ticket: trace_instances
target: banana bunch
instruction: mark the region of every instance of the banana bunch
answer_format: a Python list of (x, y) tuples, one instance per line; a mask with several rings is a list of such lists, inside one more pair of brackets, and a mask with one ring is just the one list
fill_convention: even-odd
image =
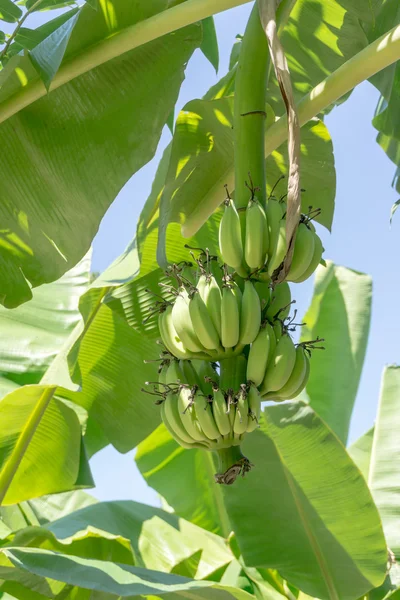
[(267, 321), (263, 324), (257, 337), (251, 345), (248, 357), (246, 374), (247, 380), (259, 388), (263, 400), (271, 399), (278, 401), (293, 399), (304, 389), (308, 381), (310, 371), (309, 348), (306, 342), (295, 346), (286, 328), (277, 320), (274, 326)]
[[(240, 216), (232, 198), (227, 198), (219, 230), (219, 243), (220, 253), (224, 262), (242, 276), (249, 272), (264, 279), (270, 279), (285, 257), (287, 249), (286, 230), (286, 203), (270, 197), (267, 202), (266, 211), (253, 193), (251, 198), (246, 208), (243, 232)], [(310, 216), (302, 215), (298, 229), (295, 243), (292, 264), (287, 280), (300, 283), (312, 275), (321, 260), (323, 250), (322, 243), (316, 232)]]
[(169, 432), (180, 445), (186, 448), (201, 448), (207, 450), (220, 450), (240, 445), (245, 434), (254, 430), (258, 425), (261, 398), (258, 389), (253, 385), (242, 384), (237, 391), (229, 389), (224, 392), (219, 385), (219, 376), (212, 364), (207, 361), (178, 361), (174, 359), (164, 361), (159, 374), (159, 390), (162, 397), (161, 406), (161, 417)]
[(257, 337), (261, 323), (261, 302), (259, 294), (250, 279), (244, 282), (243, 292), (230, 276), (224, 278), (224, 283), (221, 287), (212, 274), (203, 273), (199, 277), (195, 285), (181, 282), (173, 304), (163, 303), (159, 316), (159, 328), (163, 343), (172, 355), (180, 359), (194, 359), (219, 360), (239, 352)]

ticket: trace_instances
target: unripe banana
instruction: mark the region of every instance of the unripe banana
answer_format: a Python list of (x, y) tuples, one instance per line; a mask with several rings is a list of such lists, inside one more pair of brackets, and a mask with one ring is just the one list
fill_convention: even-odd
[(219, 336), (214, 326), (206, 306), (199, 293), (196, 291), (192, 296), (189, 302), (189, 311), (194, 331), (195, 331), (200, 342), (207, 350), (217, 350), (220, 346), (220, 341)]
[(303, 272), (301, 276), (297, 278), (294, 282), (299, 283), (303, 282), (311, 276), (318, 266), (322, 258), (323, 248), (321, 240), (318, 235), (314, 232), (314, 251), (312, 259), (307, 269)]
[(255, 430), (259, 425), (258, 425), (260, 417), (261, 407), (261, 397), (259, 391), (255, 385), (251, 385), (248, 392), (248, 400), (249, 412), (248, 419), (247, 432), (251, 432)]
[(225, 205), (225, 209), (220, 223), (219, 234), (219, 246), (221, 255), (224, 262), (229, 266), (236, 269), (241, 267), (243, 258), (243, 249), (241, 233), (240, 217), (232, 200), (228, 200)]
[(280, 223), (282, 219), (282, 210), (279, 201), (271, 198), (267, 201), (266, 216), (268, 224), (269, 243), (269, 247), (268, 254), (270, 258), (274, 255), (278, 241), (280, 227)]
[(245, 260), (248, 266), (252, 269), (257, 269), (263, 267), (266, 257), (265, 248), (268, 247), (268, 232), (266, 216), (264, 210), (261, 205), (257, 200), (250, 200), (247, 207), (246, 212), (245, 250)]
[(241, 388), (238, 395), (236, 409), (235, 418), (233, 426), (234, 434), (241, 435), (246, 432), (248, 424), (248, 420), (249, 406), (247, 398), (247, 393), (245, 389)]
[(235, 295), (234, 290), (231, 286), (224, 286), (222, 291), (221, 314), (221, 339), (222, 345), (226, 348), (232, 348), (238, 343), (239, 339), (240, 316), (238, 303)]
[(167, 383), (166, 382), (166, 379), (167, 373), (169, 366), (169, 361), (165, 361), (167, 362), (162, 363), (161, 369), (158, 374), (158, 379), (159, 383), (158, 388), (161, 394), (165, 392), (165, 388), (163, 384)]
[(192, 439), (202, 443), (206, 437), (201, 428), (197, 418), (192, 390), (183, 386), (178, 393), (178, 408), (183, 426)]
[(217, 332), (219, 337), (221, 337), (221, 307), (222, 297), (221, 290), (214, 276), (207, 277), (207, 282), (204, 291), (204, 297), (202, 296), (209, 314), (211, 318), (213, 324)]
[(179, 293), (175, 301), (172, 311), (172, 318), (175, 329), (185, 348), (194, 353), (200, 352), (204, 350), (193, 328), (192, 322), (189, 310), (189, 300), (187, 292), (184, 288), (180, 288)]
[(267, 361), (267, 369), (270, 364), (273, 358), (277, 343), (277, 341), (275, 331), (273, 326), (269, 323), (265, 324), (268, 330), (269, 336), (269, 353)]
[(242, 299), (243, 295), (241, 290), (239, 286), (236, 282), (233, 282), (230, 284), (235, 297), (238, 305), (239, 310), (239, 314), (240, 314), (242, 305)]
[[(179, 365), (184, 377), (183, 383), (187, 384), (191, 387), (196, 386), (201, 388), (201, 380), (191, 360), (182, 360)], [(198, 362), (204, 362), (202, 361), (195, 361)]]
[(199, 423), (202, 430), (207, 437), (211, 440), (218, 440), (221, 435), (214, 419), (212, 408), (212, 401), (210, 402), (202, 394), (196, 393), (194, 402), (196, 414)]
[[(288, 315), (290, 311), (291, 294), (289, 284), (285, 281), (275, 286), (271, 293), (271, 299), (268, 308), (266, 312), (266, 317), (272, 322), (277, 316), (283, 321)], [(280, 312), (283, 307), (287, 307), (284, 311)]]
[(256, 338), (251, 345), (247, 362), (247, 371), (246, 375), (247, 381), (252, 381), (257, 388), (263, 381), (268, 362), (270, 343), (269, 334), (269, 330), (266, 325), (261, 327)]
[(259, 296), (262, 310), (267, 306), (269, 306), (271, 302), (271, 293), (272, 295), (270, 284), (269, 282), (258, 281), (254, 283), (254, 285), (256, 290)]
[(250, 280), (246, 280), (245, 285), (242, 302), (241, 316), (240, 319), (240, 335), (239, 339), (241, 344), (248, 344), (254, 341), (257, 336), (261, 323), (261, 306), (259, 297), (255, 288)]
[(213, 393), (213, 403), (212, 405), (214, 418), (219, 431), (222, 436), (225, 436), (231, 433), (231, 425), (229, 417), (227, 413), (227, 406), (224, 394), (219, 388), (214, 388)]
[(207, 276), (203, 273), (198, 279), (198, 280), (195, 287), (196, 287), (202, 299), (205, 301), (206, 294), (207, 280)]
[(267, 369), (261, 388), (261, 393), (263, 396), (267, 393), (276, 391), (280, 389), (285, 385), (289, 378), (294, 366), (296, 357), (296, 351), (293, 342), (288, 334), (284, 334), (278, 342), (270, 364)]
[(179, 385), (181, 383), (185, 383), (185, 377), (181, 368), (177, 360), (171, 360), (166, 373), (165, 382), (167, 384), (175, 384)]
[(275, 321), (273, 327), (274, 332), (276, 341), (276, 343), (278, 343), (282, 336), (283, 332), (283, 327), (282, 323), (279, 319)]
[(313, 257), (315, 241), (315, 234), (309, 229), (305, 223), (300, 223), (297, 230), (291, 266), (287, 276), (287, 281), (293, 281), (300, 277), (306, 270), (309, 266)]
[(272, 276), (274, 272), (280, 265), (283, 261), (285, 257), (287, 251), (286, 238), (286, 220), (282, 219), (280, 222), (279, 232), (277, 242), (274, 253), (273, 253), (268, 262), (268, 274)]
[(285, 399), (291, 396), (300, 386), (304, 380), (306, 369), (307, 359), (305, 351), (301, 345), (296, 348), (296, 354), (295, 363), (291, 374), (288, 380), (285, 385), (276, 392), (281, 399)]
[(207, 396), (212, 394), (212, 383), (206, 382), (205, 377), (209, 378), (212, 382), (219, 383), (219, 376), (209, 361), (198, 360), (194, 360), (192, 363), (195, 370), (197, 374), (199, 382), (199, 386), (202, 392)]
[(160, 313), (158, 321), (160, 333), (163, 342), (168, 351), (177, 358), (184, 359), (191, 359), (192, 353), (187, 350), (179, 338), (172, 320), (172, 311), (173, 307), (169, 305), (164, 312)]
[(289, 396), (285, 399), (289, 400), (297, 397), (307, 385), (310, 373), (310, 359), (307, 353), (305, 353), (306, 365), (306, 367), (303, 379), (301, 383), (297, 389)]
[(194, 443), (195, 441), (188, 433), (184, 427), (181, 420), (178, 407), (178, 395), (172, 392), (167, 395), (166, 399), (162, 404), (162, 408), (161, 415), (165, 425), (173, 437), (180, 443), (180, 440), (188, 444)]

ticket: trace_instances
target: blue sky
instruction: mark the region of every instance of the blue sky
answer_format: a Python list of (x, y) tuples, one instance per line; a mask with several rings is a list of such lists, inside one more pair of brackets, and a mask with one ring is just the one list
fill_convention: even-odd
[[(384, 365), (399, 362), (400, 324), (392, 308), (400, 294), (397, 260), (400, 254), (399, 215), (390, 230), (389, 224), (390, 208), (398, 196), (390, 186), (395, 168), (375, 141), (376, 133), (370, 122), (378, 99), (378, 93), (370, 84), (364, 83), (355, 90), (349, 100), (334, 110), (325, 120), (334, 143), (337, 177), (336, 208), (332, 234), (325, 231), (321, 233), (326, 251), (324, 256), (339, 264), (370, 274), (374, 280), (373, 311), (368, 349), (350, 431), (350, 441), (354, 440), (373, 424), (378, 401), (381, 373)], [(105, 216), (94, 242), (93, 269), (101, 272), (121, 253), (134, 235), (138, 216), (150, 190), (155, 171), (163, 149), (170, 139), (170, 131), (164, 130), (155, 158), (127, 183)], [(136, 469), (132, 452), (122, 455), (107, 447), (92, 459), (92, 467), (97, 487), (94, 493), (100, 499), (129, 498), (144, 502), (158, 504), (157, 494), (149, 489)], [(216, 16), (215, 20), (220, 48), (220, 76), (226, 72), (231, 48), (236, 34), (243, 32), (251, 5), (245, 5)], [(178, 111), (189, 99), (201, 97), (210, 86), (218, 79), (213, 68), (197, 50), (188, 66), (177, 106)], [(313, 281), (296, 286), (295, 294), (299, 315), (304, 313), (311, 298)]]

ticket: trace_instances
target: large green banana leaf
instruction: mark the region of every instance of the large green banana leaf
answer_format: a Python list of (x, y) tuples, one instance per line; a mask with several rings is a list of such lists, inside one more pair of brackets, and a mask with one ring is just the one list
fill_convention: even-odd
[(54, 598), (66, 584), (98, 592), (94, 597), (100, 600), (109, 600), (122, 598), (137, 599), (144, 596), (168, 598), (172, 600), (189, 597), (193, 600), (251, 600), (252, 596), (241, 590), (222, 586), (208, 581), (196, 581), (180, 576), (107, 561), (90, 560), (44, 550), (10, 547), (2, 551), (4, 566), (0, 565), (0, 578), (6, 575), (16, 581), (22, 581), (26, 589), (40, 589), (47, 597)]
[(81, 320), (79, 309), (79, 297), (88, 289), (90, 277), (90, 253), (72, 269), (57, 281), (40, 287), (33, 290), (33, 298), (30, 302), (10, 311), (0, 306), (0, 327), (2, 334), (0, 338), (0, 374), (3, 379), (9, 379), (19, 385), (26, 383), (37, 383), (59, 351), (74, 328)]
[(372, 294), (372, 281), (369, 276), (334, 264), (328, 260), (327, 267), (320, 266), (316, 273), (314, 292), (310, 306), (303, 320), (306, 324), (302, 329), (301, 340), (315, 340), (317, 336), (324, 338), (325, 351), (314, 351), (311, 358), (312, 366), (306, 392), (311, 405), (345, 444), (347, 439), (350, 422), (365, 356), (370, 325)]
[[(282, 576), (301, 589), (322, 599), (356, 599), (365, 591), (381, 583), (385, 577), (386, 547), (377, 512), (364, 480), (348, 456), (338, 439), (311, 409), (300, 402), (266, 408), (262, 429), (245, 438), (244, 452), (255, 465), (254, 471), (224, 491), (225, 506), (233, 529), (236, 534), (246, 564), (278, 569)], [(204, 466), (204, 451), (179, 449), (172, 441), (161, 443), (161, 435), (154, 433), (138, 450), (137, 464), (148, 483), (157, 489), (178, 510), (186, 510), (189, 518), (195, 519), (195, 506), (201, 489), (209, 487), (207, 504), (216, 503), (219, 490), (214, 490), (210, 470)], [(187, 491), (187, 501), (180, 499), (175, 490), (177, 478)], [(344, 581), (342, 574), (344, 568), (349, 575)]]
[[(399, 421), (400, 375), (400, 366), (390, 366), (385, 368), (383, 373), (377, 418), (375, 426), (354, 443), (348, 450), (363, 473), (369, 484), (376, 504), (381, 515), (388, 546), (398, 561), (400, 557), (400, 545), (399, 541), (400, 519), (398, 508), (400, 492), (400, 474), (399, 461), (400, 445), (398, 433)], [(371, 593), (371, 600), (381, 600), (387, 597), (396, 597), (396, 591), (392, 596), (393, 591), (400, 587), (400, 569), (398, 563), (394, 562), (383, 585)]]
[[(201, 41), (201, 26), (195, 24), (128, 52), (77, 77), (3, 121), (0, 126), (0, 141), (8, 150), (1, 154), (2, 187), (0, 194), (0, 215), (3, 231), (0, 246), (0, 300), (6, 307), (13, 307), (31, 298), (30, 284), (36, 286), (57, 279), (86, 253), (106, 210), (126, 181), (153, 156), (163, 127), (176, 101), (187, 61)], [(122, 0), (111, 0), (100, 4), (97, 11), (86, 5), (72, 17), (76, 21), (61, 59), (61, 65), (66, 64), (71, 57), (85, 57), (95, 44), (127, 26), (140, 21), (167, 8), (168, 2), (164, 0), (128, 4)], [(27, 54), (12, 57), (0, 74), (0, 110), (22, 90), (34, 84), (40, 86), (39, 76)], [(51, 57), (59, 51), (59, 36), (55, 36), (54, 45), (46, 46), (45, 56)], [(41, 44), (50, 44), (47, 37)], [(35, 48), (37, 58), (40, 49)]]
[(93, 484), (82, 439), (80, 422), (75, 411), (54, 396), (55, 388), (51, 386), (37, 385), (26, 385), (10, 393), (0, 400), (0, 503), (13, 504), (46, 494), (70, 490), (76, 487), (89, 487)]

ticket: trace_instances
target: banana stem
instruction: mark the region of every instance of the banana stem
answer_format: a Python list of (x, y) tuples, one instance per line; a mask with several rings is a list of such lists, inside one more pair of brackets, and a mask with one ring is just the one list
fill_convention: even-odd
[(220, 449), (215, 452), (218, 458), (218, 473), (225, 473), (229, 469), (236, 463), (245, 458), (241, 451), (240, 446), (230, 446), (232, 447)]
[(240, 355), (220, 360), (220, 386), (223, 391), (230, 389), (237, 393), (240, 383), (246, 382), (246, 360), (244, 356)]
[(265, 208), (266, 198), (265, 151), (264, 149), (266, 110), (266, 85), (269, 59), (268, 44), (260, 22), (257, 1), (253, 8), (246, 28), (241, 47), (236, 77), (234, 108), (234, 134), (235, 202), (237, 208), (246, 207), (251, 194), (245, 183), (259, 189), (257, 196)]

